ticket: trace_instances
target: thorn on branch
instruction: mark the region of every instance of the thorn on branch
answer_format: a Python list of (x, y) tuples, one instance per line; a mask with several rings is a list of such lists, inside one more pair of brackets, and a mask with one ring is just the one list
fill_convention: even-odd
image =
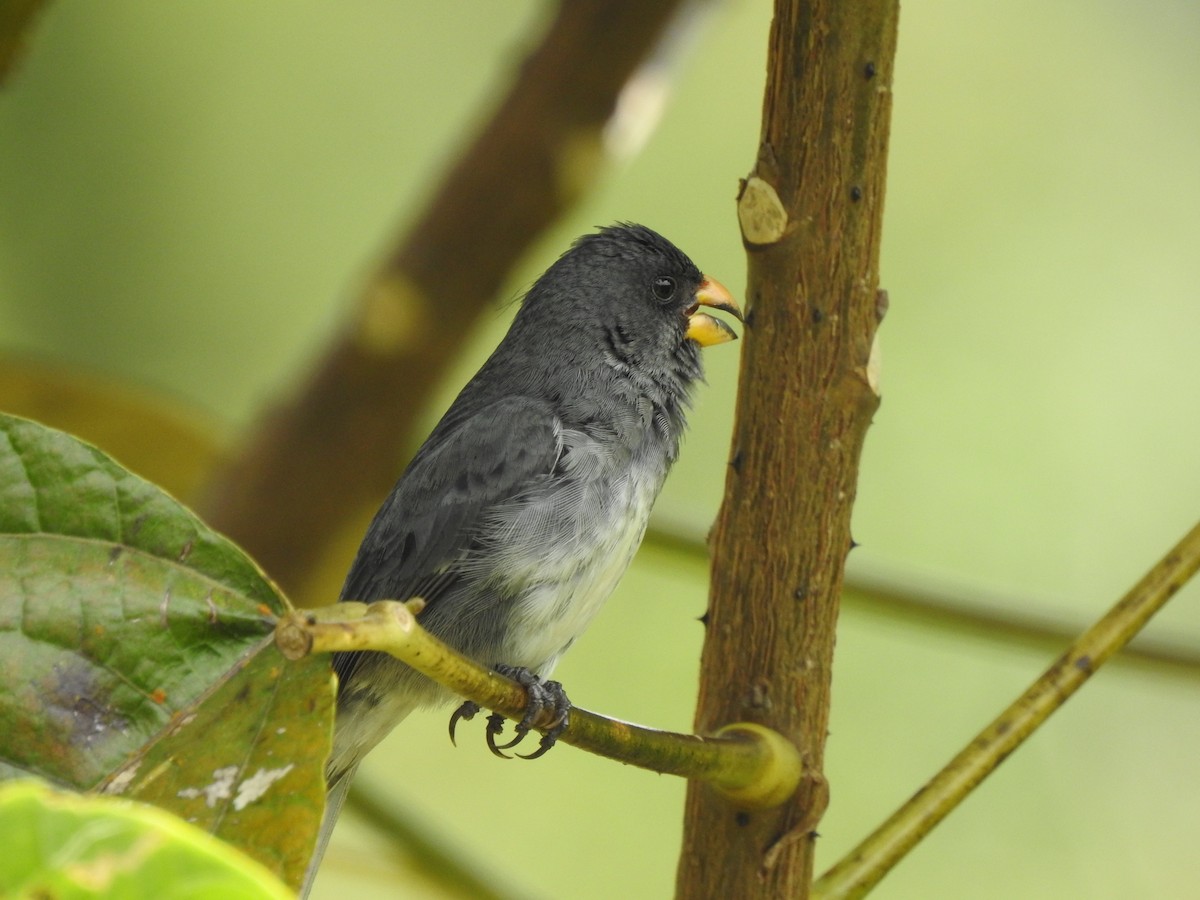
[(889, 307), (889, 299), (888, 292), (883, 289), (879, 289), (876, 294), (876, 305), (875, 309), (877, 321), (882, 322), (888, 311)]

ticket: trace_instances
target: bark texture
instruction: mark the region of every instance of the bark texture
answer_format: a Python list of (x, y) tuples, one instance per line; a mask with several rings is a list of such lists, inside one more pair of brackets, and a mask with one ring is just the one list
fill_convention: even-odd
[[(880, 398), (872, 348), (887, 299), (878, 289), (878, 263), (898, 10), (897, 0), (777, 0), (771, 34), (759, 156), (739, 195), (738, 210), (749, 261), (749, 314), (741, 370), (737, 417), (723, 505), (713, 533), (713, 569), (696, 723), (701, 735), (733, 721), (752, 721), (778, 730), (798, 744), (809, 772), (821, 772), (830, 703), (831, 665), (845, 558), (852, 545), (850, 522), (862, 442)], [(827, 803), (828, 788), (819, 774), (808, 777), (792, 800), (775, 811), (740, 812), (700, 783), (689, 785), (683, 846), (677, 876), (678, 898), (806, 898), (812, 878), (815, 827)]]

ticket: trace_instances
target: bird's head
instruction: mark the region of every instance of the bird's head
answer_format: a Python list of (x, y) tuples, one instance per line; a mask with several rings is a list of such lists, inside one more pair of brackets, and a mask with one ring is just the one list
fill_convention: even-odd
[(622, 223), (582, 237), (548, 269), (528, 293), (521, 315), (534, 329), (528, 329), (571, 350), (576, 362), (583, 363), (588, 352), (611, 368), (637, 370), (652, 377), (687, 366), (699, 374), (698, 348), (736, 339), (736, 334), (721, 320), (699, 310), (702, 306), (722, 310), (741, 320), (741, 311), (722, 284), (705, 276), (685, 254), (665, 238), (645, 226)]

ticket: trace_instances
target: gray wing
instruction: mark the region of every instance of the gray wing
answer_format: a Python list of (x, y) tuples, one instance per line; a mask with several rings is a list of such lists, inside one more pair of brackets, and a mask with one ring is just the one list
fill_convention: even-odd
[[(365, 536), (342, 589), (341, 599), (364, 601), (424, 597), (427, 610), (453, 589), (457, 575), (453, 564), (469, 550), (490, 510), (552, 477), (561, 446), (560, 428), (549, 405), (527, 398), (511, 398), (481, 408), (445, 429), (441, 424), (418, 453), (376, 515)], [(334, 666), (343, 681), (357, 668), (359, 654), (338, 654)]]

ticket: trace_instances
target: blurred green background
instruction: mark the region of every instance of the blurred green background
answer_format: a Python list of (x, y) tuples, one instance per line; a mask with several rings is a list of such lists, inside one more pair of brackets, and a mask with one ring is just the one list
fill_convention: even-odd
[[(1080, 626), (1099, 615), (1194, 522), (1200, 509), (1200, 90), (1200, 6), (1190, 0), (954, 3), (908, 0), (901, 15), (882, 268), (892, 307), (884, 326), (884, 402), (867, 442), (850, 573), (952, 592), (965, 607), (981, 602)], [(197, 4), (51, 2), (24, 65), (0, 95), (0, 349), (130, 379), (204, 411), (230, 435), (288, 386), (324, 344), (375, 256), (429, 195), (446, 164), (500, 91), (551, 7), (542, 3), (216, 2)], [(1200, 677), (1120, 664), (1104, 671), (880, 886), (879, 898), (1191, 897), (1200, 895)], [(563, 748), (535, 764), (493, 760), (476, 725), (451, 749), (442, 713), (411, 718), (363, 767), (376, 793), (399, 799), (519, 897), (656, 898), (671, 894), (684, 785)], [(828, 769), (833, 801), (822, 827), (819, 868), (830, 863), (905, 798), (1052, 660), (1045, 651), (887, 617), (848, 598), (839, 636)], [(769, 3), (715, 3), (685, 43), (669, 105), (642, 152), (611, 167), (599, 189), (524, 262), (429, 414), (431, 422), (506, 327), (513, 297), (578, 233), (621, 218), (645, 222), (669, 236), (738, 294), (745, 266), (732, 200), (756, 153)], [(599, 622), (557, 670), (579, 705), (662, 727), (689, 728), (705, 598), (705, 565), (662, 550), (643, 553)], [(735, 389), (736, 346), (708, 351), (710, 386), (699, 396), (689, 443), (656, 511), (659, 523), (702, 536), (718, 505)], [(348, 817), (339, 829), (314, 896), (394, 897), (403, 862), (364, 824)], [(1200, 632), (1196, 588), (1187, 588), (1149, 630), (1158, 641), (1195, 648)]]

